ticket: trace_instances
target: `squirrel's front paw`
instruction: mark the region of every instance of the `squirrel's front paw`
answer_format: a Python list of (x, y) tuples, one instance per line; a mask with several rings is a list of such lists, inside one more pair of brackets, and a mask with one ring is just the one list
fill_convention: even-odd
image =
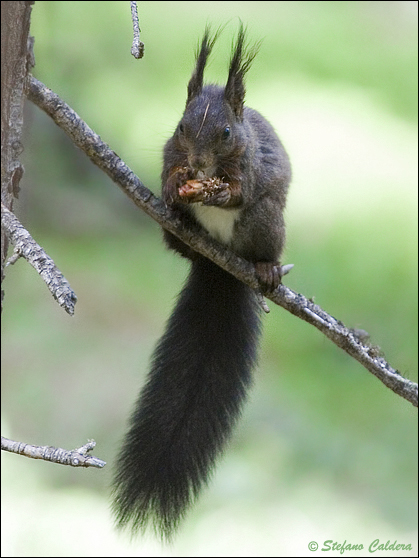
[(166, 203), (171, 204), (177, 201), (181, 198), (179, 191), (184, 184), (192, 177), (192, 172), (191, 168), (178, 166), (172, 169), (166, 182), (163, 193)]
[(229, 183), (219, 183), (210, 190), (206, 192), (204, 197), (203, 204), (209, 206), (223, 206), (229, 203), (231, 196), (231, 191)]

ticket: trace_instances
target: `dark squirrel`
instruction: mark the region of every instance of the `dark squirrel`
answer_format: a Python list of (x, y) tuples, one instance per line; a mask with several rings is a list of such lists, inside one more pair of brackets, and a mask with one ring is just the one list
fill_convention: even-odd
[[(192, 269), (164, 333), (155, 350), (149, 375), (131, 418), (130, 427), (119, 456), (114, 487), (114, 509), (119, 526), (143, 531), (150, 523), (163, 539), (170, 539), (187, 511), (209, 479), (217, 458), (223, 452), (239, 415), (252, 379), (260, 333), (260, 306), (253, 290), (164, 230), (165, 240), (169, 247), (192, 261)], [(288, 156), (270, 124), (258, 112), (244, 106), (244, 77), (259, 47), (248, 48), (242, 25), (233, 49), (226, 86), (203, 85), (203, 72), (217, 36), (206, 30), (197, 55), (195, 69), (189, 82), (186, 108), (174, 134), (165, 144), (162, 177), (162, 195), (166, 203), (176, 209), (191, 226), (202, 225), (213, 237), (253, 263), (263, 289), (271, 290), (281, 282), (281, 268), (278, 261), (284, 245), (285, 231), (283, 215), (291, 172)]]

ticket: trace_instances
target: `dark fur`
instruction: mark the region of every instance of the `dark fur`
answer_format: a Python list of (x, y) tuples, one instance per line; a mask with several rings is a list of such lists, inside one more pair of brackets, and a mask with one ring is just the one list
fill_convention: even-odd
[[(160, 535), (169, 538), (207, 480), (217, 457), (224, 447), (240, 411), (241, 405), (251, 380), (251, 372), (256, 356), (255, 351), (259, 328), (256, 302), (250, 289), (206, 259), (199, 259), (192, 266), (192, 271), (154, 354), (151, 371), (131, 419), (131, 427), (119, 457), (116, 503), (120, 525), (124, 526), (131, 520), (135, 529), (144, 527), (150, 520)], [(236, 330), (237, 334), (232, 339), (231, 330)]]
[[(170, 233), (164, 232), (168, 246), (192, 261), (192, 270), (153, 357), (151, 370), (131, 419), (131, 425), (118, 460), (114, 494), (114, 508), (119, 526), (130, 526), (134, 532), (144, 529), (150, 523), (163, 538), (170, 538), (188, 509), (208, 480), (217, 458), (222, 452), (237, 420), (251, 380), (251, 372), (255, 365), (260, 327), (258, 307), (254, 293), (246, 286), (205, 258), (199, 255)], [(207, 226), (194, 203), (187, 204), (178, 194), (178, 188), (201, 173), (222, 179), (228, 186), (209, 201), (216, 221), (234, 223), (225, 242), (236, 252), (256, 264), (263, 263), (261, 280), (267, 287), (276, 286), (276, 274), (271, 271), (278, 262), (285, 239), (283, 213), (290, 174), (288, 158), (271, 125), (257, 112), (244, 106), (244, 77), (258, 49), (246, 47), (244, 30), (241, 26), (232, 55), (226, 87), (203, 85), (204, 68), (218, 33), (211, 37), (207, 28), (197, 56), (196, 66), (188, 85), (188, 98), (184, 114), (173, 136), (165, 145), (162, 178), (164, 200), (176, 208), (190, 226), (204, 225), (217, 239), (218, 229), (212, 230), (212, 219)]]

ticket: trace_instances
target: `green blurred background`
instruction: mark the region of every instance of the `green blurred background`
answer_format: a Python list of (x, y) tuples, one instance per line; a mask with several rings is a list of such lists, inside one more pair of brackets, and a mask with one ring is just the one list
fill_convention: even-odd
[[(98, 445), (93, 453), (109, 463), (104, 470), (77, 470), (9, 455), (3, 456), (3, 556), (132, 555), (175, 556), (254, 556), (309, 555), (308, 542), (330, 540), (365, 545), (356, 555), (368, 555), (368, 545), (376, 538), (414, 545), (406, 555), (417, 555), (417, 411), (314, 329), (271, 303), (254, 388), (234, 437), (208, 488), (187, 518), (173, 547), (162, 547), (151, 537), (133, 542), (115, 533), (108, 507), (112, 467), (133, 404), (147, 371), (148, 360), (188, 271), (188, 265), (163, 248), (159, 227), (133, 205), (37, 107), (27, 104), (23, 161), (26, 170), (16, 213), (69, 280), (79, 299), (73, 319), (59, 308), (34, 270), (21, 260), (7, 271), (3, 323), (3, 435), (31, 443), (73, 448), (94, 437)], [(247, 103), (270, 119), (290, 154), (294, 176), (287, 209), (288, 240), (284, 262), (296, 264), (285, 284), (306, 295), (349, 326), (366, 329), (394, 367), (417, 382), (417, 2), (139, 2), (139, 14), (146, 57), (136, 61), (130, 54), (132, 35), (129, 2), (40, 2), (33, 7), (31, 33), (35, 38), (36, 76), (58, 94), (119, 154), (149, 188), (158, 193), (162, 148), (183, 112), (195, 48), (207, 21), (215, 26), (227, 23), (206, 72), (207, 80), (225, 82), (231, 42), (241, 20), (248, 25), (250, 39), (264, 41), (247, 79)]]

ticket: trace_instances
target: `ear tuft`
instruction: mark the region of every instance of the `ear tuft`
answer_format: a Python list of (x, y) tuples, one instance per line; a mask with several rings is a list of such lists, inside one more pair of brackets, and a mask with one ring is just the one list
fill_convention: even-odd
[(233, 46), (233, 51), (230, 63), (229, 73), (224, 95), (226, 100), (230, 105), (239, 120), (241, 120), (243, 115), (243, 107), (245, 94), (244, 75), (249, 69), (253, 60), (259, 51), (260, 42), (250, 47), (246, 42), (246, 29), (241, 22), (236, 42)]
[(203, 76), (205, 65), (214, 45), (222, 30), (222, 28), (217, 29), (213, 36), (211, 36), (210, 26), (207, 25), (205, 29), (204, 35), (200, 45), (197, 50), (196, 57), (196, 65), (188, 85), (188, 89), (187, 106), (190, 101), (201, 93), (203, 85)]

